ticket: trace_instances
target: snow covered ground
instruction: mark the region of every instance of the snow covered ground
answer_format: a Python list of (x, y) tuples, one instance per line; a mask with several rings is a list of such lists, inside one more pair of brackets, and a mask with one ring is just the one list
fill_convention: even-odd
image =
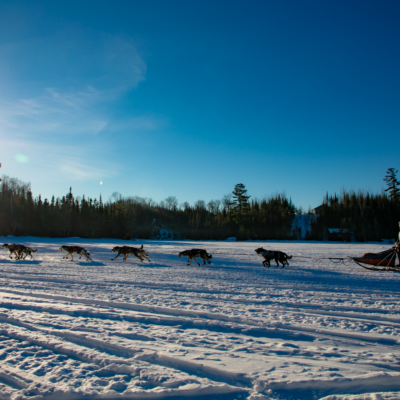
[[(109, 240), (20, 238), (1, 238), (8, 243), (19, 242), (38, 249), (33, 261), (11, 261), (6, 250), (0, 251), (0, 399), (150, 399), (173, 398), (230, 399), (400, 399), (400, 275), (392, 272), (370, 272), (348, 262), (344, 265), (326, 260), (314, 261), (321, 257), (355, 256), (388, 248), (387, 244), (345, 244), (313, 242), (247, 242), (127, 241)], [(254, 251), (259, 246), (284, 251), (294, 256), (289, 267), (264, 269)], [(116, 245), (142, 245), (150, 255), (151, 263), (141, 263), (132, 256), (124, 263), (121, 257), (112, 262), (110, 249)], [(186, 259), (176, 257), (178, 252), (190, 248), (204, 248), (213, 254), (213, 264), (186, 266)], [(76, 244), (91, 250), (93, 262), (62, 260), (63, 253), (58, 250), (61, 244)]]

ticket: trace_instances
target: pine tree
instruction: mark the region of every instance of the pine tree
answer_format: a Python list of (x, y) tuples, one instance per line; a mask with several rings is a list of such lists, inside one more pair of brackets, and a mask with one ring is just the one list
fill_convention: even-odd
[(71, 210), (73, 209), (74, 203), (74, 197), (72, 193), (72, 187), (70, 187), (70, 191), (69, 192), (66, 196), (66, 200), (68, 205), (68, 209)]
[(237, 184), (234, 189), (232, 193), (233, 199), (233, 204), (232, 211), (235, 221), (241, 226), (246, 215), (250, 208), (248, 200), (251, 196), (246, 196), (247, 191), (243, 184)]
[(400, 191), (399, 187), (400, 183), (397, 179), (396, 175), (398, 171), (393, 168), (389, 168), (386, 173), (388, 173), (387, 174), (383, 180), (385, 181), (388, 187), (385, 191), (389, 191), (389, 197), (393, 200), (399, 200), (400, 198)]

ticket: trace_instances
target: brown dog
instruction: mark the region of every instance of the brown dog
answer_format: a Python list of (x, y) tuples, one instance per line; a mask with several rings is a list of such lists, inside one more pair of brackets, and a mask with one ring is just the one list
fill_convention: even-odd
[(84, 256), (86, 257), (86, 261), (92, 260), (90, 257), (90, 253), (83, 248), (79, 246), (70, 246), (64, 245), (60, 247), (60, 250), (67, 253), (63, 258), (64, 259), (68, 259), (69, 256), (71, 256), (71, 261), (73, 261), (73, 254), (74, 252), (80, 255), (80, 259)]
[(142, 263), (146, 257), (150, 263), (149, 255), (148, 255), (143, 248), (143, 244), (140, 248), (137, 248), (128, 246), (124, 246), (120, 247), (118, 246), (114, 247), (111, 251), (114, 252), (118, 252), (117, 256), (110, 260), (114, 260), (121, 255), (125, 255), (123, 260), (125, 263), (129, 255), (133, 255), (138, 258)]
[(186, 265), (191, 265), (192, 260), (194, 260), (200, 267), (200, 265), (196, 259), (196, 257), (198, 257), (202, 259), (204, 265), (206, 264), (206, 260), (211, 265), (211, 261), (212, 255), (208, 254), (206, 250), (202, 249), (192, 249), (190, 250), (186, 250), (178, 254), (179, 259), (180, 258), (184, 256), (188, 257), (188, 264)]

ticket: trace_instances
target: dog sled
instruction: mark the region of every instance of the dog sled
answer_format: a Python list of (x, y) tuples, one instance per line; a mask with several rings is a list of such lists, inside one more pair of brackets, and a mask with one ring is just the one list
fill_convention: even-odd
[[(342, 261), (343, 264), (345, 260), (351, 260), (361, 267), (365, 269), (376, 271), (389, 271), (400, 272), (400, 245), (396, 243), (396, 246), (378, 253), (366, 253), (359, 257), (352, 257), (348, 256), (345, 258), (334, 258), (330, 257), (326, 259), (335, 260)], [(321, 258), (317, 260), (325, 259), (326, 258)], [(395, 264), (397, 259), (397, 265)]]
[[(378, 271), (395, 271), (400, 272), (399, 256), (400, 250), (398, 246), (396, 246), (378, 253), (366, 253), (360, 257), (348, 257), (352, 260), (358, 265), (366, 269)], [(397, 265), (395, 264), (397, 259)]]

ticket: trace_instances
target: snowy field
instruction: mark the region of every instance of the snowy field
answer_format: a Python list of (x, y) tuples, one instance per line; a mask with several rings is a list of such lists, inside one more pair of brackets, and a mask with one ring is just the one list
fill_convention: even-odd
[[(305, 242), (247, 242), (127, 241), (109, 240), (21, 238), (2, 238), (2, 243), (22, 243), (38, 249), (33, 261), (11, 261), (6, 250), (0, 251), (0, 399), (180, 399), (188, 398), (211, 399), (400, 399), (400, 273), (367, 271), (348, 261), (345, 265), (327, 260), (314, 261), (320, 257), (356, 256), (389, 248), (387, 244), (348, 244)], [(285, 269), (263, 268), (253, 249), (261, 247), (286, 251), (294, 257)], [(132, 255), (125, 264), (121, 257), (112, 262), (110, 249), (116, 245), (142, 245), (150, 255), (151, 262), (141, 263)], [(213, 256), (213, 264), (187, 266), (186, 259), (176, 257), (179, 251), (192, 248), (206, 248)], [(63, 254), (58, 249), (61, 244), (77, 244), (91, 251), (93, 262), (62, 260)]]

